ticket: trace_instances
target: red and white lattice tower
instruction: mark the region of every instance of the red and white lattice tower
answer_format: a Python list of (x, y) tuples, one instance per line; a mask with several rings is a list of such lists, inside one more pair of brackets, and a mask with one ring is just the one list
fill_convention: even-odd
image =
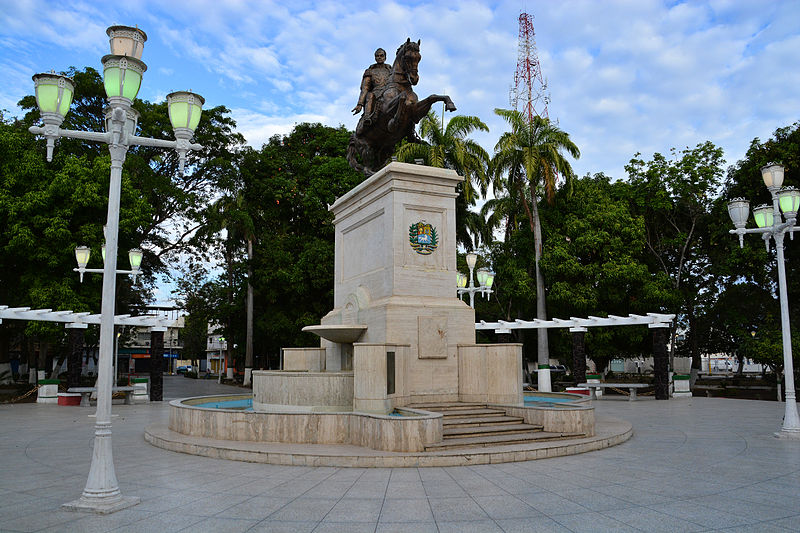
[(519, 32), (518, 59), (514, 79), (514, 83), (510, 91), (510, 105), (515, 109), (523, 112), (528, 120), (532, 120), (534, 115), (538, 115), (543, 118), (548, 118), (548, 111), (549, 95), (547, 91), (547, 85), (543, 78), (536, 49), (533, 16), (522, 12), (519, 16)]

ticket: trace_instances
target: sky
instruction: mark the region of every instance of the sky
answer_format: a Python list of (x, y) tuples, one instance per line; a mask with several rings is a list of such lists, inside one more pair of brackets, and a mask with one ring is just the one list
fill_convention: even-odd
[(138, 26), (148, 34), (143, 59), (148, 66), (138, 97), (155, 102), (164, 100), (169, 91), (189, 89), (205, 97), (207, 107), (226, 105), (250, 146), (259, 147), (274, 134), (288, 133), (294, 124), (309, 121), (354, 129), (357, 119), (350, 111), (357, 102), (362, 71), (373, 62), (375, 48), (386, 48), (390, 64), (397, 47), (408, 38), (421, 40), (420, 82), (414, 90), (420, 97), (443, 92), (451, 96), (460, 114), (479, 116), (491, 131), (472, 136), (490, 153), (506, 125), (492, 110), (507, 107), (518, 56), (519, 15), (523, 11), (533, 16), (536, 49), (549, 94), (549, 114), (579, 147), (582, 156), (571, 163), (578, 176), (601, 171), (614, 178), (626, 178), (624, 166), (638, 151), (644, 158), (710, 141), (723, 148), (728, 165), (742, 158), (753, 138), (768, 139), (776, 128), (790, 125), (800, 119), (800, 11), (799, 1), (713, 0), (681, 2), (650, 0), (429, 1), (213, 0), (131, 0), (119, 4), (95, 1), (0, 0), (0, 108), (8, 116), (22, 115), (16, 103), (33, 89), (33, 73), (91, 66), (101, 71), (101, 57), (109, 52), (105, 29), (112, 25)]

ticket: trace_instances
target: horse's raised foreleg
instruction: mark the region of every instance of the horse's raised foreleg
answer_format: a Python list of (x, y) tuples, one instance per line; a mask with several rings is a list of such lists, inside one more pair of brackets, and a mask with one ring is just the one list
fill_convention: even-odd
[(445, 111), (455, 111), (456, 107), (449, 96), (445, 95), (431, 95), (426, 98), (418, 101), (414, 106), (412, 113), (415, 122), (418, 122), (427, 115), (434, 103), (441, 102), (445, 102)]
[(393, 117), (387, 122), (387, 129), (390, 133), (394, 133), (405, 126), (408, 122), (411, 115), (409, 112), (409, 108), (415, 104), (414, 100), (408, 98), (407, 93), (401, 93), (386, 106), (386, 114)]

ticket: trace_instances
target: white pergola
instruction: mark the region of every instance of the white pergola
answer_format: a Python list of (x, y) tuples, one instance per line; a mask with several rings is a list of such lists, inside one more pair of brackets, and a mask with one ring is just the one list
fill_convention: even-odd
[(579, 318), (542, 320), (536, 319), (528, 321), (519, 319), (512, 322), (508, 321), (487, 322), (483, 320), (475, 324), (477, 330), (493, 330), (497, 333), (509, 333), (515, 329), (569, 328), (573, 332), (586, 331), (588, 327), (646, 325), (650, 328), (669, 328), (676, 315), (672, 314), (646, 313), (646, 315), (640, 315), (632, 314), (626, 317), (611, 315), (607, 317), (600, 317), (590, 316), (586, 318)]
[[(38, 321), (64, 323), (66, 328), (84, 329), (90, 325), (101, 325), (101, 315), (87, 312), (74, 312), (69, 310), (61, 311), (53, 311), (49, 309), (32, 309), (28, 307), (22, 307), (12, 308), (8, 306), (0, 305), (0, 324), (4, 319), (11, 320)], [(151, 315), (132, 316), (128, 314), (114, 316), (114, 326), (134, 326), (152, 328), (181, 327), (166, 317)]]

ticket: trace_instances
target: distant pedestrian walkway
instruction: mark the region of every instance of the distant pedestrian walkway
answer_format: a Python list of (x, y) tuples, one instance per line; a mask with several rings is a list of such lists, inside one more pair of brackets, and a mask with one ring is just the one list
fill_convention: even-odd
[[(442, 468), (368, 469), (278, 466), (224, 461), (169, 452), (149, 445), (142, 438), (144, 426), (168, 420), (168, 402), (114, 406), (113, 437), (116, 471), (123, 494), (142, 498), (140, 505), (103, 517), (60, 510), (61, 504), (77, 498), (85, 485), (91, 456), (93, 425), (86, 408), (39, 404), (0, 405), (0, 531), (84, 532), (175, 532), (256, 532), (279, 531), (306, 532), (464, 532), (725, 531), (729, 532), (800, 531), (800, 442), (782, 441), (771, 436), (780, 426), (784, 405), (773, 402), (708, 398), (662, 401), (647, 399), (636, 402), (613, 398), (595, 403), (598, 417), (611, 416), (632, 422), (634, 438), (616, 447), (580, 455), (521, 463)], [(165, 399), (208, 394), (239, 393), (242, 389), (202, 380), (165, 376)]]

